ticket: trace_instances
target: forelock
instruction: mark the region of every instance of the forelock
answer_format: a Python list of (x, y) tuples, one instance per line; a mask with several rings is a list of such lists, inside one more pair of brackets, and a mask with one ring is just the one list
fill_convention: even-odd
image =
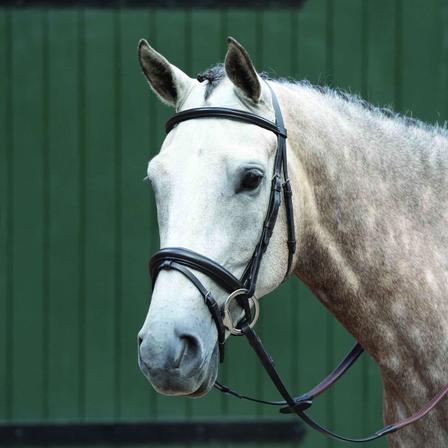
[(222, 63), (216, 65), (209, 68), (203, 72), (197, 75), (197, 80), (200, 82), (207, 82), (204, 98), (206, 101), (212, 93), (220, 83), (226, 76), (226, 72)]

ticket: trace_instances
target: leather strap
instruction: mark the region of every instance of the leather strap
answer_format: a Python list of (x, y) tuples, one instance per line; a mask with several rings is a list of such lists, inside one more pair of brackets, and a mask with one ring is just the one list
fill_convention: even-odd
[(166, 123), (165, 127), (167, 135), (177, 124), (191, 119), (204, 118), (222, 118), (245, 122), (259, 126), (285, 138), (287, 138), (287, 132), (285, 128), (274, 123), (258, 115), (245, 111), (236, 109), (219, 107), (198, 107), (179, 112), (172, 116)]
[[(434, 398), (415, 413), (406, 419), (385, 426), (371, 435), (361, 438), (352, 438), (337, 434), (322, 426), (310, 417), (304, 411), (306, 403), (311, 405), (311, 402), (307, 403), (302, 400), (296, 401), (289, 393), (276, 369), (272, 359), (265, 349), (261, 341), (253, 329), (244, 324), (242, 330), (274, 385), (287, 404), (287, 408), (291, 410), (313, 429), (325, 435), (338, 440), (355, 443), (363, 443), (372, 441), (391, 433), (395, 432), (419, 420), (428, 414), (448, 393), (448, 385), (445, 386)], [(324, 381), (310, 391), (311, 395), (316, 396), (321, 393), (334, 383), (347, 369), (343, 369), (341, 374), (336, 373), (334, 377), (329, 381)], [(361, 352), (356, 345), (351, 352), (354, 358), (350, 365), (358, 358)]]
[(162, 264), (166, 261), (173, 261), (201, 272), (213, 280), (226, 291), (230, 293), (238, 289), (244, 288), (242, 282), (226, 269), (211, 259), (193, 251), (185, 248), (177, 247), (162, 248), (152, 256), (149, 266), (151, 278), (154, 285), (160, 270), (167, 268)]
[(354, 346), (347, 354), (334, 370), (317, 385), (307, 392), (299, 396), (294, 397), (294, 408), (289, 407), (287, 401), (272, 401), (256, 399), (256, 398), (241, 394), (227, 386), (226, 386), (216, 381), (216, 388), (222, 392), (240, 399), (256, 402), (263, 404), (278, 406), (283, 406), (279, 411), (284, 414), (294, 413), (294, 409), (298, 407), (304, 410), (311, 407), (313, 399), (320, 395), (336, 383), (338, 379), (342, 377), (346, 371), (350, 368), (364, 351), (360, 344), (355, 344)]
[[(222, 318), (220, 308), (210, 291), (206, 289), (197, 277), (183, 265), (172, 259), (164, 258), (161, 262), (157, 264), (157, 272), (163, 269), (169, 270), (172, 269), (176, 270), (188, 278), (199, 291), (204, 299), (204, 303), (208, 308), (217, 329), (217, 336), (220, 358), (220, 362), (223, 362), (224, 358), (225, 338), (225, 329)], [(155, 273), (154, 282), (157, 275)]]
[[(292, 264), (294, 254), (296, 250), (295, 229), (294, 217), (292, 199), (292, 191), (289, 178), (287, 160), (286, 139), (279, 135), (278, 136), (278, 148), (277, 150), (282, 152), (281, 157), (283, 172), (284, 182), (282, 185), (284, 196), (285, 207), (287, 223), (287, 230), (288, 262), (285, 280), (289, 274)], [(266, 83), (270, 91), (275, 114), (277, 127), (284, 129), (283, 115), (282, 114), (278, 99), (270, 84)]]
[[(312, 400), (323, 393), (339, 380), (356, 361), (364, 351), (363, 347), (357, 342), (352, 349), (347, 354), (344, 358), (331, 373), (318, 384), (306, 393), (294, 398), (295, 405), (302, 403), (309, 403), (309, 407), (312, 405)], [(288, 406), (286, 406), (280, 409), (280, 412), (286, 414), (294, 412), (294, 410)]]

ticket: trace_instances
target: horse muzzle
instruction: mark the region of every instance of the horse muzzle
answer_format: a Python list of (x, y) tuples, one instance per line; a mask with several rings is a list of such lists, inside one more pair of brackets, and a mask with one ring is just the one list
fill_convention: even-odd
[(151, 331), (146, 333), (142, 331), (138, 338), (138, 360), (140, 369), (157, 392), (167, 395), (196, 396), (203, 395), (211, 389), (216, 378), (218, 361), (218, 351), (217, 346), (209, 357), (206, 352), (199, 336), (189, 331), (178, 328), (170, 332), (162, 331), (163, 338), (157, 334), (153, 327)]

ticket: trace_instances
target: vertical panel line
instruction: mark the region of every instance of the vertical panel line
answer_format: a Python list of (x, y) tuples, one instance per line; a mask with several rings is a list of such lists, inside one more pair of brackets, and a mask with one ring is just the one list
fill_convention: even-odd
[(86, 363), (85, 356), (85, 304), (86, 282), (85, 272), (86, 238), (86, 144), (85, 115), (86, 111), (85, 84), (85, 10), (81, 8), (78, 13), (78, 81), (79, 101), (78, 105), (79, 141), (79, 249), (79, 307), (78, 312), (79, 346), (78, 360), (79, 368), (79, 414), (81, 419), (85, 419), (85, 367)]
[(326, 21), (326, 75), (328, 86), (333, 87), (334, 65), (334, 57), (333, 53), (335, 33), (334, 32), (334, 5), (333, 0), (327, 0)]
[(437, 79), (437, 91), (440, 92), (437, 103), (437, 124), (441, 119), (440, 126), (446, 126), (446, 109), (447, 105), (446, 98), (446, 65), (447, 55), (446, 48), (447, 50), (446, 41), (446, 28), (443, 24), (447, 23), (446, 16), (446, 12), (444, 6), (444, 1), (440, 0), (436, 0), (433, 18), (436, 28), (436, 38), (440, 43), (440, 52), (437, 58), (437, 70), (438, 74)]
[(43, 287), (42, 313), (42, 337), (43, 341), (42, 354), (44, 369), (42, 381), (43, 413), (44, 420), (49, 417), (49, 326), (47, 321), (49, 314), (50, 301), (49, 297), (50, 293), (49, 251), (50, 231), (50, 181), (49, 158), (49, 106), (50, 102), (49, 97), (49, 34), (49, 10), (46, 8), (41, 11), (42, 17), (42, 55), (43, 65), (42, 100), (42, 127), (43, 131), (42, 142), (43, 178), (43, 235), (42, 239), (43, 243), (43, 279), (42, 283)]
[(7, 39), (6, 50), (7, 95), (6, 100), (6, 138), (7, 176), (7, 236), (6, 247), (7, 259), (6, 312), (7, 316), (6, 323), (6, 337), (7, 341), (6, 348), (6, 365), (7, 365), (5, 381), (6, 381), (6, 415), (9, 421), (12, 419), (13, 411), (14, 368), (13, 363), (14, 343), (13, 332), (14, 310), (13, 306), (14, 298), (14, 250), (14, 181), (14, 143), (13, 126), (14, 122), (13, 109), (14, 96), (13, 87), (13, 43), (12, 32), (13, 10), (9, 9), (7, 13), (6, 26), (7, 27), (6, 34)]
[(442, 37), (442, 51), (441, 58), (444, 63), (443, 64), (444, 69), (443, 74), (443, 89), (445, 93), (443, 96), (443, 102), (444, 106), (442, 110), (443, 116), (443, 120), (442, 125), (447, 128), (448, 124), (448, 28), (446, 25), (448, 22), (448, 7), (447, 3), (443, 0), (439, 0), (440, 14), (440, 19), (442, 23)]
[(292, 76), (295, 80), (298, 76), (298, 43), (299, 29), (298, 31), (299, 25), (298, 14), (299, 14), (298, 10), (292, 10), (291, 13), (291, 64)]
[(395, 76), (395, 86), (394, 90), (395, 92), (394, 105), (395, 109), (401, 112), (402, 106), (402, 92), (401, 88), (402, 74), (402, 68), (401, 66), (402, 58), (402, 1), (401, 0), (395, 0), (395, 42), (396, 62), (394, 74)]
[(192, 71), (192, 57), (193, 53), (192, 44), (192, 12), (191, 8), (185, 9), (185, 24), (186, 22), (185, 31), (185, 38), (186, 68), (187, 73), (191, 76), (193, 76)]
[(121, 193), (122, 189), (122, 148), (121, 141), (122, 137), (121, 122), (121, 95), (122, 91), (120, 74), (122, 61), (121, 48), (121, 7), (115, 11), (114, 20), (115, 56), (114, 78), (115, 112), (114, 110), (115, 132), (114, 158), (115, 160), (114, 173), (115, 181), (114, 185), (115, 189), (115, 257), (115, 311), (114, 315), (115, 337), (115, 370), (114, 375), (115, 391), (115, 418), (121, 417), (121, 394), (120, 367), (122, 358), (121, 349), (121, 339), (122, 339), (120, 318), (121, 314), (122, 280), (122, 272), (121, 268), (122, 256), (122, 219), (121, 215), (122, 207)]
[(368, 9), (368, 4), (366, 0), (362, 0), (362, 7), (361, 30), (361, 45), (362, 49), (361, 54), (361, 94), (364, 99), (367, 100), (369, 99), (368, 83), (369, 61), (369, 42)]
[(264, 65), (263, 56), (263, 44), (262, 46), (263, 38), (263, 31), (264, 10), (257, 10), (255, 15), (256, 21), (255, 31), (256, 35), (255, 44), (256, 49), (255, 50), (256, 64), (259, 69), (263, 69), (263, 63)]
[(222, 54), (226, 54), (227, 48), (227, 41), (229, 26), (229, 18), (228, 9), (223, 7), (220, 12), (220, 30), (221, 42), (220, 46)]

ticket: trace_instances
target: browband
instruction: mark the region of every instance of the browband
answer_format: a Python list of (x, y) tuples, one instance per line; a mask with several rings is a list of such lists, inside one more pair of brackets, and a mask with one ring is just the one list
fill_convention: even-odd
[(192, 119), (201, 118), (222, 118), (245, 122), (259, 126), (285, 138), (287, 138), (287, 132), (282, 123), (281, 125), (272, 122), (264, 118), (253, 113), (231, 108), (213, 107), (202, 107), (198, 108), (194, 108), (179, 112), (174, 115), (166, 122), (165, 129), (167, 134), (173, 129), (176, 124)]

